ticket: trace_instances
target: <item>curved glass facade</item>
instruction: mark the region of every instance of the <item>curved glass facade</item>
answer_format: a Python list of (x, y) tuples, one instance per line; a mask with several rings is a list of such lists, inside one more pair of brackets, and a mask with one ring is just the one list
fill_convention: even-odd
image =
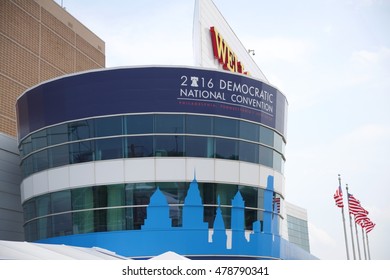
[[(285, 96), (275, 88), (263, 82), (246, 76), (202, 69), (179, 67), (139, 67), (86, 72), (56, 79), (42, 84), (25, 92), (17, 101), (20, 156), (23, 176), (22, 189), (26, 240), (80, 246), (98, 246), (129, 256), (153, 256), (169, 249), (185, 255), (228, 255), (278, 258), (280, 254), (280, 224), (284, 217), (279, 205), (283, 205), (285, 146), (287, 103)], [(196, 171), (202, 179), (198, 181), (189, 174)]]
[[(24, 203), (26, 241), (31, 241), (45, 239), (58, 236), (97, 232), (125, 230), (139, 230), (144, 223), (146, 216), (146, 209), (150, 202), (151, 197), (158, 187), (167, 198), (170, 208), (169, 215), (172, 220), (172, 227), (182, 227), (182, 212), (184, 201), (188, 191), (189, 182), (161, 182), (157, 183), (141, 183), (106, 185), (79, 188), (50, 193), (30, 199)], [(199, 189), (204, 205), (204, 221), (208, 223), (209, 228), (212, 228), (216, 215), (216, 209), (220, 207), (225, 225), (227, 229), (231, 228), (231, 202), (238, 190), (245, 201), (245, 229), (252, 230), (252, 224), (256, 221), (263, 221), (264, 203), (264, 189), (237, 185), (210, 183), (198, 183)], [(275, 197), (281, 197), (275, 193)], [(219, 205), (216, 197), (219, 197)], [(277, 210), (274, 208), (277, 215)]]
[(21, 168), (25, 177), (40, 171), (65, 165), (91, 161), (124, 158), (151, 157), (191, 157), (218, 158), (243, 161), (265, 165), (283, 173), (285, 142), (281, 135), (271, 129), (256, 123), (235, 119), (211, 116), (183, 114), (143, 114), (139, 115), (131, 115), (104, 117), (74, 121), (46, 128), (33, 133), (20, 142), (19, 149), (22, 157)]

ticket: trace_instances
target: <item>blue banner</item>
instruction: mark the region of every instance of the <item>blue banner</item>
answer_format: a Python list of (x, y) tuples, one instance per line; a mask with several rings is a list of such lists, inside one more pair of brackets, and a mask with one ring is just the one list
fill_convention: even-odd
[(62, 77), (39, 85), (25, 92), (17, 101), (18, 122), (20, 139), (32, 132), (47, 126), (72, 120), (107, 115), (136, 113), (165, 112), (195, 113), (217, 115), (244, 119), (260, 123), (275, 129), (285, 136), (285, 118), (287, 107), (287, 102), (285, 96), (275, 88), (258, 80), (246, 76), (220, 71), (180, 67), (135, 67), (98, 70)]

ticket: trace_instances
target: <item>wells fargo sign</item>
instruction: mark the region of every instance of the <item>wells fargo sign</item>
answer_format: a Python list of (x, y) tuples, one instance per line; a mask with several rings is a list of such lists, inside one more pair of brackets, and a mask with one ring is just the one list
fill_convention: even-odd
[(219, 62), (223, 67), (226, 70), (230, 71), (244, 74), (249, 75), (249, 73), (243, 69), (245, 68), (240, 61), (239, 62), (237, 56), (223, 38), (219, 32), (217, 31), (215, 27), (210, 27), (210, 30), (212, 42), (214, 56)]

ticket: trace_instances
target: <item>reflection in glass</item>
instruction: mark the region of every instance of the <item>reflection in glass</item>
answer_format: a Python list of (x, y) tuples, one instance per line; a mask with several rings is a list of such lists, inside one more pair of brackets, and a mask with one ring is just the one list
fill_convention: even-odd
[(123, 146), (122, 142), (123, 138), (119, 137), (115, 138), (99, 139), (96, 140), (96, 160), (103, 160), (112, 159), (123, 158)]
[(128, 137), (127, 140), (127, 151), (126, 153), (128, 158), (143, 157), (148, 157), (153, 155), (153, 137), (151, 136), (134, 136), (132, 137)]
[(216, 143), (216, 147), (215, 151), (216, 153), (215, 157), (218, 158), (234, 160), (238, 159), (238, 141), (229, 139), (219, 138), (215, 138)]
[(162, 114), (160, 115), (155, 115), (155, 133), (183, 133), (184, 131), (184, 115), (175, 114), (175, 115), (166, 114)]
[(214, 155), (214, 139), (210, 137), (205, 137), (187, 136), (185, 146), (186, 150), (185, 152), (185, 156), (190, 157), (195, 157), (212, 158)]

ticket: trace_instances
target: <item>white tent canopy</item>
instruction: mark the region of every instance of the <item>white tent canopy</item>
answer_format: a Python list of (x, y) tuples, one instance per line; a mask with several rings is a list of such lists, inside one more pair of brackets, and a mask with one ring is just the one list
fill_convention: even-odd
[(129, 259), (107, 250), (98, 247), (88, 248), (79, 247), (63, 245), (46, 244), (32, 243), (26, 242), (6, 241), (0, 240), (0, 259), (7, 260), (112, 260)]

